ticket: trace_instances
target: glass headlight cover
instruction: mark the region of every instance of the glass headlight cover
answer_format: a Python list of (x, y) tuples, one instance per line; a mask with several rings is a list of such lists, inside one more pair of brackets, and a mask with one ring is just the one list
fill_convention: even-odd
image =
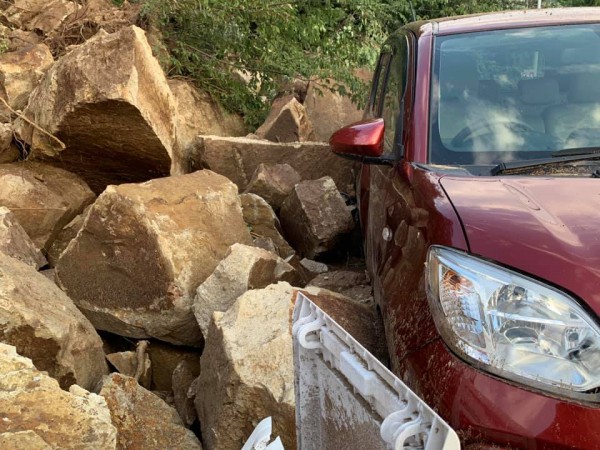
[(591, 317), (568, 295), (552, 287), (513, 271), (455, 250), (434, 246), (429, 249), (427, 275), (427, 292), (435, 323), (443, 339), (451, 349), (468, 360), (475, 360), (481, 368), (516, 381), (531, 380), (533, 386), (560, 388), (576, 392), (586, 392), (600, 386), (600, 329)]

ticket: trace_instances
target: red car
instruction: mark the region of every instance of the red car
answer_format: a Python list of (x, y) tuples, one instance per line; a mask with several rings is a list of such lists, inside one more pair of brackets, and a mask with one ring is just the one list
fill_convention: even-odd
[(330, 138), (333, 152), (363, 161), (357, 189), (368, 269), (372, 276), (376, 300), (384, 320), (393, 371), (440, 413), (460, 434), (466, 448), (522, 448), (527, 449), (600, 448), (600, 65), (600, 7), (498, 13), (411, 23), (389, 38), (380, 56), (364, 121), (340, 130)]

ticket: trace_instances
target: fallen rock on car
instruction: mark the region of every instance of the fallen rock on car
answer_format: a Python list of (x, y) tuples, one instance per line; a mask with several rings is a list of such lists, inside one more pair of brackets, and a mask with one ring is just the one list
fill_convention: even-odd
[(339, 158), (330, 151), (328, 144), (319, 142), (285, 143), (277, 143), (264, 140), (213, 136), (199, 136), (195, 143), (190, 149), (189, 158), (189, 170), (197, 170), (203, 168), (207, 168), (225, 176), (234, 182), (242, 192), (246, 189), (260, 163), (271, 165), (286, 163), (299, 173), (302, 179), (307, 180), (317, 179), (329, 175), (334, 181), (339, 190), (350, 194), (354, 192), (354, 176), (353, 171), (354, 165), (352, 161)]
[(34, 162), (25, 162), (0, 165), (0, 205), (9, 208), (37, 247), (47, 249), (61, 229), (94, 200), (95, 196), (83, 180), (72, 173), (47, 165)]
[(43, 266), (47, 265), (47, 261), (41, 252), (31, 240), (25, 231), (18, 222), (15, 217), (9, 209), (0, 206), (0, 252), (18, 260), (38, 270)]
[(342, 197), (338, 191), (333, 180), (329, 176), (316, 180), (309, 180), (298, 183), (283, 204), (280, 213), (281, 224), (286, 235), (293, 247), (306, 257), (311, 258), (326, 252), (332, 250), (344, 235), (350, 233), (354, 227), (354, 221)]
[(52, 448), (92, 450), (116, 448), (117, 430), (112, 424), (109, 410), (103, 397), (89, 392), (76, 385), (71, 386), (68, 392), (60, 388), (58, 382), (42, 371), (38, 371), (31, 360), (17, 354), (15, 347), (0, 342), (0, 409), (2, 416), (0, 423), (0, 447), (4, 449), (48, 449)]
[(277, 164), (269, 165), (260, 163), (246, 188), (245, 193), (255, 194), (263, 198), (276, 212), (280, 209), (283, 202), (291, 192), (294, 186), (302, 180), (301, 176), (289, 164)]
[(91, 324), (76, 307), (73, 303), (54, 283), (31, 267), (0, 252), (0, 341), (16, 346), (18, 353), (32, 359), (38, 370), (45, 370), (65, 388), (75, 383), (86, 389), (93, 390), (101, 378), (107, 371), (101, 340)]
[(129, 337), (140, 338), (152, 337), (176, 344), (199, 346), (203, 339), (191, 309), (197, 287), (208, 278), (233, 243), (251, 243), (250, 235), (243, 220), (240, 202), (235, 185), (225, 178), (210, 171), (200, 171), (188, 175), (167, 177), (140, 184), (127, 184), (109, 187), (99, 197), (87, 215), (82, 229), (62, 254), (56, 266), (56, 281), (98, 329)]
[(156, 395), (140, 386), (134, 378), (124, 376), (117, 373), (113, 373), (105, 379), (100, 393), (106, 400), (114, 424), (118, 430), (117, 441), (117, 448), (122, 449), (137, 448), (147, 450), (182, 449), (203, 449), (193, 432), (185, 428), (176, 410), (168, 405)]
[(176, 174), (178, 161), (174, 122), (175, 104), (165, 76), (142, 30), (132, 25), (110, 35), (101, 30), (92, 38), (69, 52), (55, 63), (32, 94), (24, 115), (43, 129), (59, 138), (67, 147), (62, 147), (59, 142), (29, 123), (19, 119), (16, 123), (16, 130), (22, 140), (31, 146), (34, 157), (55, 159), (60, 161), (61, 166), (82, 176), (96, 193), (101, 192), (107, 185), (142, 181), (167, 175), (172, 170)]
[(206, 339), (213, 314), (214, 312), (226, 312), (244, 292), (254, 289), (261, 289), (279, 281), (284, 281), (294, 284), (299, 278), (294, 268), (276, 255), (263, 249), (240, 244), (234, 244), (225, 257), (219, 264), (214, 271), (197, 289), (193, 308), (196, 319)]
[(273, 435), (281, 437), (284, 447), (289, 450), (296, 448), (295, 431), (295, 407), (291, 328), (290, 321), (293, 304), (294, 289), (287, 283), (282, 282), (263, 289), (249, 291), (242, 295), (227, 312), (214, 314), (201, 362), (201, 371), (197, 386), (195, 403), (201, 425), (203, 440), (207, 448), (223, 450), (239, 450), (260, 420), (271, 415), (273, 420)]
[(313, 133), (313, 128), (311, 123), (307, 116), (304, 106), (292, 95), (275, 99), (272, 105), (269, 115), (265, 121), (254, 133), (261, 139), (265, 139), (275, 142), (301, 142), (310, 141)]

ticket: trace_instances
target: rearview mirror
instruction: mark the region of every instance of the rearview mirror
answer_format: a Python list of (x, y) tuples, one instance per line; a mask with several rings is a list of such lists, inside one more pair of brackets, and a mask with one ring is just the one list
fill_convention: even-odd
[(366, 120), (349, 125), (339, 130), (332, 135), (329, 142), (332, 151), (337, 154), (358, 159), (367, 158), (376, 158), (382, 156), (383, 150), (384, 122), (382, 118)]

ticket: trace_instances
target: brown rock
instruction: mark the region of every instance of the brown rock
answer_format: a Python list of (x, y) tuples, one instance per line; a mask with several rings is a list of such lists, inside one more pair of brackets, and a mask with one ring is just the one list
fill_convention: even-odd
[(293, 246), (306, 257), (311, 258), (333, 249), (343, 235), (351, 232), (354, 226), (353, 219), (335, 185), (332, 179), (328, 177), (324, 177), (318, 180), (304, 181), (296, 185), (293, 191), (283, 204), (280, 213), (281, 223), (285, 233)]
[(95, 450), (116, 448), (117, 431), (111, 422), (110, 414), (105, 401), (101, 396), (90, 393), (73, 384), (68, 392), (61, 389), (56, 381), (43, 372), (36, 369), (31, 360), (18, 355), (14, 347), (0, 343), (0, 408), (3, 420), (0, 420), (0, 448), (8, 450), (65, 449)]
[[(8, 123), (0, 123), (0, 164), (11, 163), (16, 161), (20, 158), (20, 153), (17, 147), (13, 142), (13, 129), (12, 124)], [(2, 110), (2, 106), (0, 106), (0, 111)]]
[(148, 348), (148, 353), (152, 362), (153, 372), (153, 390), (171, 391), (173, 387), (172, 382), (173, 373), (175, 369), (182, 361), (186, 361), (192, 367), (196, 367), (194, 372), (197, 376), (199, 372), (199, 365), (200, 353), (198, 349), (188, 347), (171, 345), (156, 341), (152, 341)]
[(182, 173), (178, 166), (181, 160), (175, 143), (174, 100), (161, 67), (155, 58), (142, 30), (133, 26), (111, 34), (101, 31), (82, 45), (74, 48), (54, 64), (32, 95), (24, 114), (45, 130), (55, 135), (67, 145), (65, 149), (55, 140), (23, 120), (16, 120), (16, 130), (22, 139), (31, 146), (34, 157), (52, 159), (65, 168), (81, 175), (96, 192), (101, 192), (107, 185), (143, 181), (173, 173)]
[(296, 184), (302, 180), (297, 171), (287, 164), (280, 164), (270, 165), (260, 164), (257, 168), (249, 183), (246, 188), (245, 193), (250, 193), (258, 195), (267, 201), (275, 211), (279, 210), (283, 202), (291, 192)]
[(65, 226), (57, 235), (50, 248), (47, 253), (49, 263), (54, 267), (58, 261), (62, 253), (67, 247), (73, 238), (74, 239), (83, 226), (85, 217), (91, 208), (89, 204), (85, 209), (82, 214), (78, 215)]
[(136, 449), (153, 450), (176, 449), (202, 449), (201, 444), (193, 433), (185, 428), (175, 409), (166, 404), (163, 400), (140, 386), (135, 379), (114, 373), (105, 379), (101, 392), (105, 399), (111, 414), (112, 420), (118, 431), (117, 444), (117, 449)]
[[(107, 353), (106, 358), (115, 368), (121, 374), (130, 377), (135, 377), (138, 367), (137, 353), (133, 351), (128, 351), (124, 352), (120, 352), (108, 354)], [(143, 369), (141, 377), (138, 381), (141, 386), (150, 389), (152, 382), (152, 371), (151, 360), (146, 352), (143, 356)]]
[(58, 168), (34, 162), (0, 164), (0, 206), (4, 206), (10, 209), (37, 247), (47, 249), (62, 228), (94, 200), (94, 194), (80, 178), (73, 174)]
[(266, 139), (275, 142), (301, 142), (310, 141), (313, 133), (312, 125), (307, 116), (303, 105), (297, 101), (293, 95), (277, 98), (273, 103), (269, 115), (263, 124), (256, 130), (255, 134), (261, 139)]
[(192, 170), (207, 168), (225, 176), (237, 184), (241, 192), (246, 189), (256, 170), (261, 163), (271, 165), (287, 163), (298, 172), (303, 179), (308, 180), (317, 179), (327, 175), (333, 178), (339, 190), (350, 194), (354, 192), (353, 162), (334, 155), (330, 150), (328, 144), (322, 143), (276, 143), (268, 141), (245, 138), (228, 138), (212, 136), (201, 136), (190, 149), (190, 162)]
[(254, 194), (242, 194), (240, 197), (242, 205), (244, 219), (246, 223), (251, 229), (251, 233), (254, 238), (266, 238), (271, 239), (276, 249), (276, 253), (283, 258), (287, 258), (295, 253), (294, 251), (283, 237), (281, 233), (281, 226), (279, 220), (272, 209), (266, 201), (260, 197)]
[[(48, 47), (43, 44), (31, 45), (33, 46), (24, 47), (16, 51), (4, 53), (0, 55), (0, 94), (14, 110), (21, 110), (26, 107), (29, 97), (32, 92), (37, 86), (44, 75), (54, 62), (52, 55)], [(5, 107), (3, 105), (0, 110)]]
[(281, 437), (285, 448), (291, 450), (296, 448), (295, 428), (295, 410), (292, 343), (290, 318), (292, 313), (294, 290), (289, 284), (282, 282), (263, 289), (249, 291), (242, 295), (226, 313), (215, 313), (209, 332), (205, 350), (201, 358), (201, 372), (197, 387), (195, 403), (201, 425), (203, 440), (208, 448), (223, 450), (239, 450), (260, 420), (271, 415), (273, 420), (273, 435)]
[(341, 294), (351, 299), (360, 303), (373, 304), (372, 289), (368, 277), (364, 271), (336, 270), (320, 274), (310, 281), (309, 286), (324, 288)]
[(82, 7), (75, 2), (66, 0), (15, 0), (12, 5), (5, 10), (3, 14), (4, 18), (11, 24), (18, 28), (30, 31), (37, 31), (43, 34), (47, 34), (56, 29), (64, 22), (67, 17)]
[(15, 346), (20, 354), (32, 359), (36, 367), (47, 372), (58, 380), (63, 389), (75, 383), (87, 389), (93, 389), (107, 370), (101, 340), (91, 324), (79, 311), (68, 297), (53, 283), (33, 268), (13, 258), (0, 254), (0, 341)]
[(31, 240), (9, 209), (4, 207), (0, 207), (0, 252), (19, 260), (37, 270), (48, 264), (44, 256)]
[(184, 360), (179, 363), (173, 372), (172, 381), (174, 399), (175, 407), (185, 426), (190, 427), (197, 419), (197, 414), (194, 406), (195, 390), (190, 390), (192, 384), (199, 374), (199, 364), (194, 365)]
[(208, 93), (199, 91), (189, 82), (177, 79), (170, 79), (168, 83), (176, 102), (177, 113), (176, 117), (177, 123), (177, 138), (181, 148), (186, 149), (195, 139), (199, 135), (236, 136), (244, 136), (247, 130), (242, 118), (238, 115), (227, 113)]
[(11, 52), (42, 43), (43, 39), (36, 32), (32, 31), (27, 31), (20, 29), (12, 29), (6, 28), (4, 35), (8, 40), (8, 51)]
[(191, 309), (196, 289), (212, 272), (234, 242), (252, 242), (246, 226), (243, 220), (241, 206), (235, 185), (223, 177), (209, 171), (200, 171), (192, 174), (153, 180), (146, 183), (111, 186), (99, 197), (86, 217), (83, 228), (62, 254), (56, 266), (56, 275), (59, 284), (98, 329), (136, 338), (154, 337), (171, 343), (197, 346), (201, 344), (202, 336)]
[(261, 249), (240, 244), (234, 244), (226, 256), (219, 264), (211, 275), (198, 287), (193, 308), (196, 319), (205, 338), (208, 332), (213, 313), (227, 311), (240, 295), (247, 291), (254, 289), (261, 289), (279, 281), (285, 281), (295, 284), (298, 278), (295, 270), (283, 260), (272, 253)]

